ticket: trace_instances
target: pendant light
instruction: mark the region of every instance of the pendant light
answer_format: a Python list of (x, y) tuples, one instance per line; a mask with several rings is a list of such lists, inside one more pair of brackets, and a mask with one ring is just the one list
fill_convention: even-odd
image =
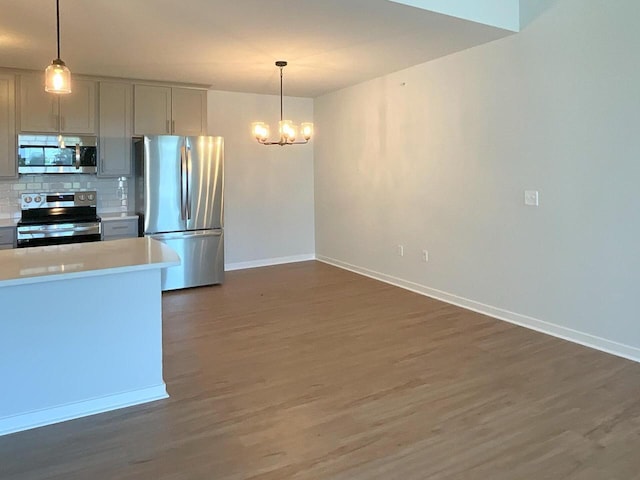
[[(279, 131), (280, 139), (277, 141), (268, 141), (269, 135), (269, 125), (262, 122), (254, 122), (252, 125), (252, 131), (254, 136), (259, 143), (263, 145), (281, 145), (279, 146), (298, 144), (307, 144), (313, 133), (313, 123), (307, 122), (302, 123), (299, 128), (289, 120), (284, 120), (283, 111), (283, 70), (287, 63), (286, 61), (276, 61), (275, 64), (280, 70), (280, 114)], [(299, 132), (305, 141), (295, 141)]]
[(59, 4), (59, 0), (56, 0), (56, 16), (57, 38), (57, 58), (52, 61), (51, 65), (48, 66), (45, 71), (45, 91), (50, 93), (59, 94), (67, 94), (71, 93), (71, 73), (70, 71), (60, 57), (60, 25)]

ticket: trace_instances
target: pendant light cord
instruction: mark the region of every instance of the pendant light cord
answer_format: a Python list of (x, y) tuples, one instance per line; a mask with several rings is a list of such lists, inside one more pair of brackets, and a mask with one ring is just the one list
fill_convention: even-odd
[(57, 33), (57, 58), (60, 59), (60, 25), (59, 4), (59, 0), (56, 0), (56, 13)]

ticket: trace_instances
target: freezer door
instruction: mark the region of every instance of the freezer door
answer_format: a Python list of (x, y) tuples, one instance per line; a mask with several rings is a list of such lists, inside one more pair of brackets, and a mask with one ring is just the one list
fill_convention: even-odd
[(187, 232), (167, 234), (150, 235), (150, 237), (164, 243), (177, 252), (181, 260), (181, 265), (162, 269), (162, 291), (223, 283), (224, 277), (224, 257), (223, 234), (222, 230), (209, 230), (207, 231)]
[(186, 167), (186, 158), (184, 144), (184, 137), (176, 136), (146, 136), (144, 140), (144, 194), (145, 198), (144, 225), (144, 231), (149, 233), (181, 231), (186, 230), (185, 199)]
[(222, 228), (223, 202), (223, 137), (199, 136), (201, 137), (187, 137), (185, 141), (187, 156), (187, 230), (197, 230)]

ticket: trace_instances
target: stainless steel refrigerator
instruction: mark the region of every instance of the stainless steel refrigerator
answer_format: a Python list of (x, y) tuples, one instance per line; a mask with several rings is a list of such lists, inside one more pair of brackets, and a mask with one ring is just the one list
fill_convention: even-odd
[(134, 140), (136, 183), (136, 212), (140, 217), (141, 234), (165, 243), (178, 253), (182, 262), (180, 266), (164, 269), (162, 276), (162, 290), (169, 290), (222, 283), (224, 278), (223, 191), (223, 138), (206, 136), (189, 137), (161, 135), (149, 136)]

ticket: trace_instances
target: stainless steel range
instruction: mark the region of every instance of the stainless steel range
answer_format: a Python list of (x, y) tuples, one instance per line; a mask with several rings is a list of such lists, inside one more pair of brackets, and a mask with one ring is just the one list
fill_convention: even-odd
[(97, 215), (97, 195), (95, 191), (86, 191), (82, 192), (60, 193), (21, 194), (21, 201), (22, 215), (17, 227), (17, 247), (23, 247), (40, 246), (99, 241), (101, 237), (101, 220)]

